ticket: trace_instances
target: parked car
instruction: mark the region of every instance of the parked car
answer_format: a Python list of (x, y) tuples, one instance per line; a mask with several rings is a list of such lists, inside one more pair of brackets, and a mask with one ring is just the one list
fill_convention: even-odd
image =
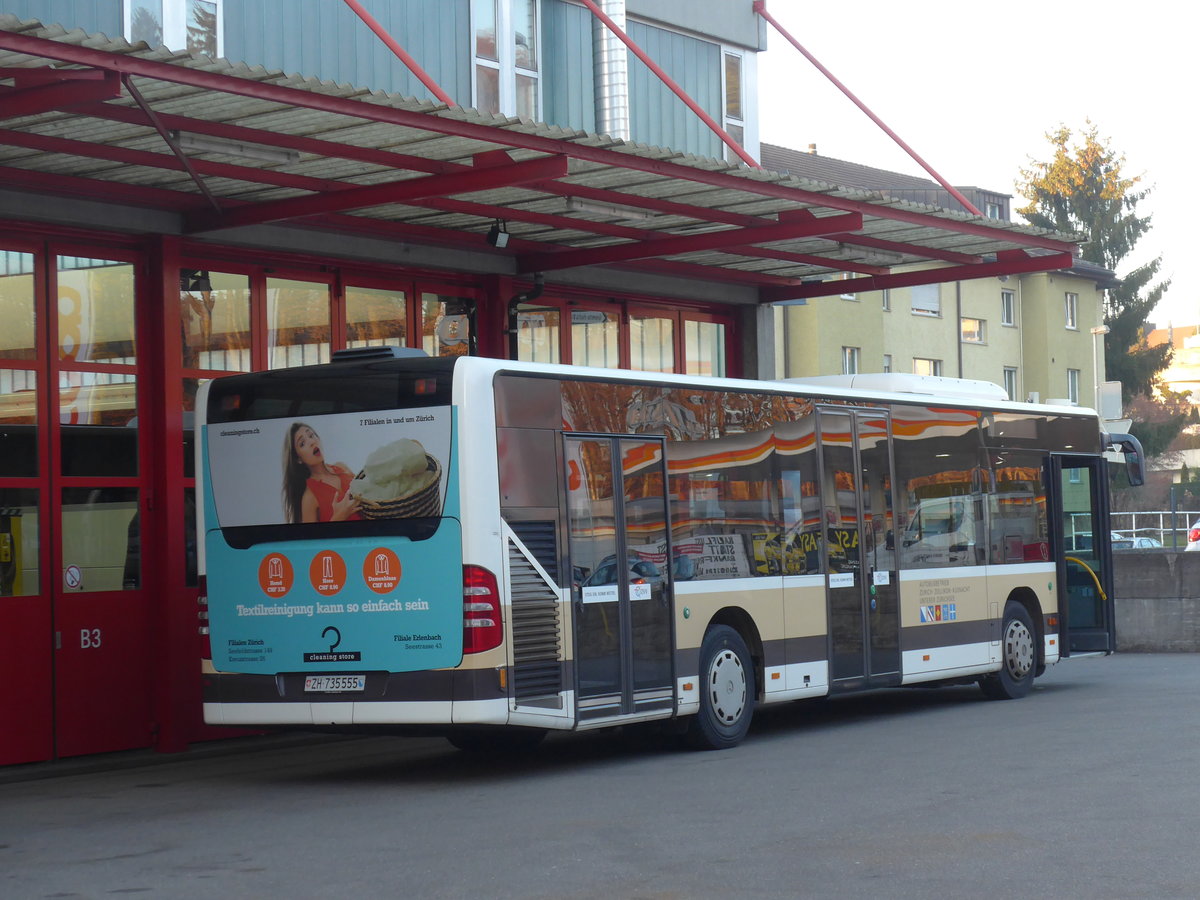
[[(1065, 540), (1065, 549), (1069, 552), (1090, 551), (1093, 547), (1092, 538), (1091, 532), (1081, 532), (1072, 536), (1068, 535)], [(1128, 536), (1116, 531), (1110, 531), (1110, 540), (1114, 545), (1119, 541), (1129, 540)]]
[(1200, 551), (1200, 518), (1191, 524), (1188, 534), (1188, 543), (1186, 549), (1188, 551)]
[(1115, 539), (1112, 542), (1112, 550), (1149, 549), (1162, 548), (1162, 543), (1158, 540), (1154, 538), (1143, 536), (1138, 537), (1125, 537), (1119, 540)]

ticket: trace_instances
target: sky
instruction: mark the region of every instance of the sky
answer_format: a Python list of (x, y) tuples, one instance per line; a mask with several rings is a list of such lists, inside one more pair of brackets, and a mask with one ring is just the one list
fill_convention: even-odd
[[(1194, 210), (1200, 142), (1196, 90), (1200, 85), (1200, 11), (1178, 0), (1064, 2), (1060, 0), (1006, 0), (1002, 4), (940, 0), (853, 0), (843, 3), (768, 0), (767, 10), (803, 46), (934, 169), (953, 185), (976, 186), (1012, 194), (1012, 211), (1024, 204), (1014, 188), (1021, 168), (1053, 154), (1045, 135), (1063, 123), (1076, 132), (1091, 119), (1108, 145), (1126, 157), (1125, 175), (1141, 175), (1152, 193), (1136, 207), (1139, 215), (1151, 214), (1152, 226), (1118, 274), (1162, 254), (1161, 276), (1172, 281), (1152, 320), (1159, 327), (1200, 323), (1200, 267), (1190, 264), (1199, 235), (1200, 209)], [(768, 24), (767, 52), (758, 55), (761, 141), (803, 150), (814, 144), (821, 155), (925, 177), (929, 175)]]

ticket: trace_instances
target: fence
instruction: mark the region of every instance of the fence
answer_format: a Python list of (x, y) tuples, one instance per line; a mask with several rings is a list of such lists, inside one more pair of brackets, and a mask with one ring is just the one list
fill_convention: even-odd
[(1190, 525), (1200, 519), (1200, 511), (1159, 511), (1112, 512), (1110, 518), (1110, 526), (1112, 530), (1130, 537), (1149, 537), (1159, 540), (1165, 548), (1185, 548), (1188, 542), (1188, 532)]

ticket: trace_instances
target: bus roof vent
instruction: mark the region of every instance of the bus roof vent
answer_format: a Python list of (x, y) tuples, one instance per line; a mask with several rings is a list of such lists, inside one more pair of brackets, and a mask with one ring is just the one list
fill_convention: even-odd
[(423, 349), (397, 346), (392, 345), (384, 346), (371, 346), (341, 349), (333, 352), (331, 361), (335, 363), (340, 362), (358, 362), (383, 359), (425, 357), (429, 356)]

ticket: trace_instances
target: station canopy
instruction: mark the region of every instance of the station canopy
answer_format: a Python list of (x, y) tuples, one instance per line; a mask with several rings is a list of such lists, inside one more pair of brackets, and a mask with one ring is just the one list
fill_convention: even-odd
[(765, 303), (1071, 267), (1079, 237), (919, 204), (885, 196), (598, 135), (385, 93), (19, 19), (0, 14), (0, 177), (7, 189), (84, 198), (175, 214), (182, 234), (218, 238), (222, 230), (269, 223), (496, 254), (496, 272), (520, 277), (581, 267), (610, 267), (748, 287)]

